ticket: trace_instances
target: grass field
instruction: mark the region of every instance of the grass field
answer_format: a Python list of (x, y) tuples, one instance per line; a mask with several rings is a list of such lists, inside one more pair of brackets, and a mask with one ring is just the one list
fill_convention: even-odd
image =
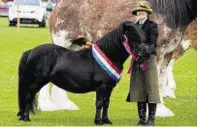
[[(8, 27), (7, 18), (0, 18), (0, 69), (1, 67), (0, 76), (0, 126), (14, 126), (44, 126), (42, 125), (51, 126), (94, 126), (93, 120), (95, 112), (95, 104), (94, 99), (95, 93), (82, 94), (75, 94), (69, 93), (70, 99), (76, 103), (80, 107), (80, 111), (65, 111), (43, 112), (39, 112), (35, 115), (30, 115), (32, 122), (25, 123), (18, 120), (16, 113), (18, 112), (17, 95), (17, 85), (18, 79), (17, 74), (18, 62), (21, 56), (22, 52), (33, 47), (43, 43), (50, 42), (50, 38), (48, 28), (37, 28), (37, 26), (22, 27), (18, 33), (16, 27)], [(165, 104), (175, 113), (175, 117), (164, 118), (156, 117), (156, 125), (161, 126), (197, 126), (197, 81), (196, 77), (197, 67), (196, 68), (197, 62), (196, 61), (197, 55), (194, 50), (190, 50), (184, 54), (175, 64), (174, 73), (177, 85), (176, 93), (177, 99), (165, 99)], [(125, 64), (125, 69), (123, 73), (122, 79), (118, 85), (114, 90), (112, 94), (110, 107), (109, 114), (114, 126), (135, 126), (137, 121), (137, 109), (135, 103), (126, 103), (125, 100), (128, 93), (129, 87), (129, 76), (126, 71), (129, 64), (128, 60)]]

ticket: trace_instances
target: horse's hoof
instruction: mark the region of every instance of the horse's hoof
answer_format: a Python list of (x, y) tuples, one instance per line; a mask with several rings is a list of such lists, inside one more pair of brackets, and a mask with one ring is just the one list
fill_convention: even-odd
[(103, 123), (106, 124), (112, 124), (112, 122), (108, 119), (103, 119)]
[(101, 120), (94, 120), (94, 123), (97, 125), (103, 125), (103, 121)]

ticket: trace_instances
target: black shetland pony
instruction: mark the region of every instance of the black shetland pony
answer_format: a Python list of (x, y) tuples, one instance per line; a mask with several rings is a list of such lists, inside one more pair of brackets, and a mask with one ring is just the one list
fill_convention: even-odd
[[(84, 93), (94, 91), (96, 91), (96, 105), (95, 124), (111, 123), (108, 117), (108, 109), (112, 90), (116, 86), (116, 82), (106, 73), (96, 61), (92, 55), (92, 48), (84, 49), (75, 52), (53, 44), (45, 44), (34, 48), (34, 49), (24, 52), (21, 58), (19, 68), (19, 80), (18, 93), (19, 113), (18, 111), (19, 120), (30, 121), (29, 115), (29, 111), (33, 112), (35, 99), (35, 95), (43, 86), (49, 82), (51, 82), (61, 88), (74, 93)], [(124, 46), (123, 43), (125, 40), (124, 34), (128, 39), (129, 45), (132, 51), (132, 47), (136, 47), (145, 42), (145, 37), (143, 31), (137, 26), (131, 22), (127, 21), (120, 24), (118, 28), (117, 28), (100, 39), (97, 44), (98, 46), (103, 52), (119, 69), (123, 69), (123, 64), (129, 55)], [(101, 115), (101, 109), (102, 111), (102, 118)]]

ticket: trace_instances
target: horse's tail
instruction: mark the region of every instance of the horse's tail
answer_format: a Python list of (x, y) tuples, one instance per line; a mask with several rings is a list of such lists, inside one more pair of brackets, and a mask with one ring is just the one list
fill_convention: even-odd
[(28, 87), (27, 84), (28, 86), (27, 81), (29, 79), (26, 79), (27, 70), (26, 69), (26, 65), (27, 59), (31, 51), (32, 50), (27, 50), (29, 51), (24, 52), (20, 60), (18, 71), (18, 77), (19, 75), (18, 80), (18, 97), (19, 111), (17, 115), (20, 116), (18, 115), (23, 115), (23, 114), (25, 111), (25, 99), (27, 94), (26, 92)]
[[(25, 68), (26, 68), (26, 62), (29, 55), (30, 54), (31, 50), (26, 51), (23, 54), (20, 60), (19, 68), (18, 68), (18, 72), (19, 72), (19, 81), (20, 81), (23, 77), (24, 76)], [(19, 82), (20, 83), (20, 82)], [(19, 85), (20, 85), (20, 84)]]

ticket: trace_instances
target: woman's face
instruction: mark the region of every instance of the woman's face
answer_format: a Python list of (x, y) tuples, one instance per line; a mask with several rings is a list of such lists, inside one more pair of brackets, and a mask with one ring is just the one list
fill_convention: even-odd
[(144, 19), (145, 18), (149, 15), (148, 14), (146, 11), (137, 11), (137, 16), (138, 20)]

